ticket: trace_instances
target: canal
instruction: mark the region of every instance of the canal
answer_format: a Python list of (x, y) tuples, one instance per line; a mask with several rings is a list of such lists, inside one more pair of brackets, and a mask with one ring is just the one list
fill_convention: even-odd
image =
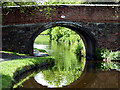
[[(95, 60), (91, 61), (86, 60), (84, 56), (80, 57), (79, 57), (73, 52), (71, 51), (72, 47), (69, 46), (64, 44), (65, 43), (59, 43), (53, 40), (52, 41), (48, 40), (50, 36), (44, 35), (40, 36), (42, 37), (39, 43), (34, 43), (34, 48), (41, 49), (43, 49), (47, 51), (47, 54), (41, 53), (34, 50), (34, 55), (37, 56), (45, 56), (49, 55), (54, 57), (55, 59), (54, 65), (49, 67), (49, 65), (46, 69), (40, 70), (35, 71), (33, 75), (20, 86), (19, 88), (118, 88), (119, 86), (119, 71), (115, 70), (101, 70), (99, 66), (101, 65), (102, 61)], [(27, 73), (26, 75), (28, 75)]]

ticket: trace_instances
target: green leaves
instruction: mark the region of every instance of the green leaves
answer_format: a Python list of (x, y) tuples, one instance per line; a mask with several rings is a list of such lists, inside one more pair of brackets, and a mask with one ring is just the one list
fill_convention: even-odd
[(101, 68), (103, 70), (107, 70), (114, 69), (118, 71), (120, 71), (120, 66), (119, 68), (120, 64), (120, 63), (116, 62), (108, 62), (110, 63), (104, 62), (106, 63), (101, 63), (100, 69)]
[[(55, 40), (58, 42), (62, 42), (66, 44), (66, 45), (70, 45), (72, 49), (72, 51), (78, 55), (80, 55), (81, 54), (81, 50), (83, 50), (83, 42), (80, 37), (77, 33), (68, 28), (58, 26), (56, 27), (55, 27), (51, 29), (49, 29), (43, 32), (49, 32), (49, 36), (50, 34), (52, 38), (50, 39)], [(84, 53), (85, 56), (85, 52), (83, 52), (82, 51), (82, 55)]]
[(98, 49), (97, 47), (96, 54), (97, 55), (95, 55), (97, 59), (107, 59), (108, 58), (112, 60), (120, 60), (120, 51), (118, 51), (114, 52), (106, 49)]

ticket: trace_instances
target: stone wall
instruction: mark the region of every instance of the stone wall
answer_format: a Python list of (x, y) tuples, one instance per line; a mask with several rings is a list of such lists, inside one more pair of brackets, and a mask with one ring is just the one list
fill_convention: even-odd
[[(39, 7), (39, 9), (34, 7), (27, 7), (26, 12), (28, 14), (22, 13), (20, 13), (20, 9), (21, 8), (17, 7), (7, 9), (3, 8), (3, 12), (2, 23), (3, 24), (2, 29), (2, 49), (5, 50), (13, 51), (23, 53), (28, 53), (32, 54), (33, 50), (33, 46), (34, 40), (38, 34), (48, 28), (50, 28), (49, 25), (50, 23), (61, 23), (61, 25), (73, 28), (73, 30), (83, 35), (84, 38), (88, 36), (81, 33), (85, 31), (85, 32), (90, 33), (89, 37), (92, 37), (97, 42), (91, 42), (96, 45), (95, 48), (97, 47), (103, 49), (116, 50), (120, 50), (120, 16), (119, 18), (120, 14), (118, 12), (116, 15), (115, 10), (117, 9), (110, 6), (68, 6), (62, 5), (64, 6), (50, 6), (48, 7), (52, 9), (50, 11), (46, 10), (47, 6)], [(59, 24), (51, 24), (52, 26), (53, 27)], [(31, 10), (32, 12), (32, 14), (31, 14), (27, 11)], [(48, 12), (52, 13), (48, 15), (47, 14)], [(10, 9), (12, 10), (10, 11), (9, 9)], [(77, 27), (81, 26), (80, 27), (80, 28)], [(78, 28), (77, 30), (75, 29)], [(66, 24), (67, 22), (67, 26)]]

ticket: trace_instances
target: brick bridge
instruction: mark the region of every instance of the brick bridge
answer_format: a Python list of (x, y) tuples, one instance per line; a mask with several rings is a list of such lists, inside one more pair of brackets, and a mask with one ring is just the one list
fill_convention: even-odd
[(18, 7), (4, 7), (2, 10), (2, 49), (5, 50), (13, 51), (21, 53), (31, 54), (32, 56), (33, 52), (33, 44), (36, 37), (43, 31), (49, 28), (57, 26), (61, 26), (69, 28), (76, 32), (80, 35), (84, 42), (86, 50), (87, 59), (93, 59), (96, 49), (97, 48), (113, 50), (120, 50), (120, 12), (120, 8), (116, 4), (113, 8), (113, 5), (94, 5), (90, 4), (92, 5), (57, 5), (41, 6), (37, 7), (33, 6), (24, 6), (24, 10), (23, 11)]

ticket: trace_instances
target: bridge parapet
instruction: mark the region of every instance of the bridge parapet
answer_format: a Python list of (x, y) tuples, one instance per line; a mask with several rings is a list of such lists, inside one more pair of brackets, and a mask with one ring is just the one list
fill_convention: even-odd
[(9, 7), (9, 9), (3, 8), (3, 21), (3, 25), (21, 24), (34, 23), (40, 23), (60, 21), (70, 21), (81, 22), (79, 21), (88, 22), (106, 23), (110, 22), (113, 23), (120, 23), (120, 9), (119, 5), (102, 5), (72, 5), (59, 5), (53, 6), (55, 5), (52, 5), (48, 6), (41, 6), (37, 7), (33, 6), (28, 6), (24, 7), (24, 11), (19, 7)]

